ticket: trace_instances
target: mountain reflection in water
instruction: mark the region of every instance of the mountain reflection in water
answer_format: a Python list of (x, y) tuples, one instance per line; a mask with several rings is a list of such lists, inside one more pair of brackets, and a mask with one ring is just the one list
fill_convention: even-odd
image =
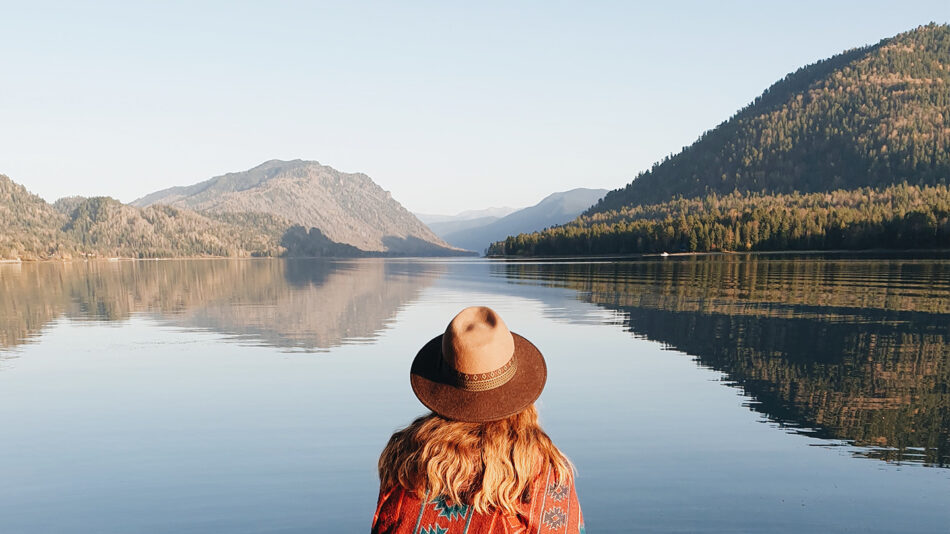
[(45, 327), (62, 316), (73, 320), (122, 321), (137, 313), (150, 314), (168, 324), (217, 332), (248, 342), (294, 350), (314, 351), (374, 339), (403, 306), (416, 299), (421, 291), (441, 275), (445, 268), (436, 263), (377, 261), (263, 260), (200, 260), (49, 263), (0, 265), (0, 350), (12, 348), (38, 336)]
[(699, 364), (725, 373), (727, 382), (738, 387), (752, 399), (748, 406), (783, 426), (821, 438), (842, 440), (856, 446), (855, 454), (891, 461), (919, 462), (929, 466), (950, 467), (950, 262), (943, 260), (822, 260), (767, 258), (742, 256), (617, 263), (515, 263), (494, 265), (495, 275), (518, 281), (577, 290), (579, 299), (618, 313), (630, 332), (694, 356)]

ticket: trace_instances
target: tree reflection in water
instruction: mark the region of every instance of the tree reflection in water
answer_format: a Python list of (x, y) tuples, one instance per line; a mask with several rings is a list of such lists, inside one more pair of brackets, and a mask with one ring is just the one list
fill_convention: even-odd
[(503, 264), (495, 268), (511, 279), (539, 281), (545, 285), (575, 289), (579, 299), (619, 313), (629, 331), (695, 357), (698, 364), (720, 371), (752, 400), (747, 405), (783, 426), (824, 439), (844, 440), (858, 447), (856, 454), (892, 461), (919, 462), (929, 466), (950, 467), (950, 260), (848, 260), (767, 258), (740, 256), (615, 263)]

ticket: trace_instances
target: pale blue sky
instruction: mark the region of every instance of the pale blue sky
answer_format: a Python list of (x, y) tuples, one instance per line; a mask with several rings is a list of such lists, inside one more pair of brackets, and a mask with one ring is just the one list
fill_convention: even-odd
[(658, 159), (692, 142), (702, 131), (714, 127), (791, 70), (852, 47), (867, 44), (926, 23), (950, 21), (950, 1), (925, 2), (434, 2), (324, 3), (292, 2), (0, 2), (0, 171), (50, 201), (65, 195), (110, 195), (127, 202), (156, 189), (193, 183), (227, 172), (244, 170), (269, 159), (314, 159), (346, 172), (365, 172), (413, 212), (448, 213), (499, 205), (529, 206), (550, 192), (578, 187), (619, 188)]

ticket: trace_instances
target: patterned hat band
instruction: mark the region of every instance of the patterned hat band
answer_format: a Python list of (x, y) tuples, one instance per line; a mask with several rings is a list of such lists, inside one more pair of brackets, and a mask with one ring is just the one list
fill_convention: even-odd
[(511, 359), (503, 366), (495, 370), (486, 373), (470, 374), (459, 372), (453, 369), (448, 364), (444, 365), (450, 383), (463, 390), (470, 391), (485, 391), (497, 388), (511, 380), (515, 375), (517, 368), (517, 363), (514, 354)]

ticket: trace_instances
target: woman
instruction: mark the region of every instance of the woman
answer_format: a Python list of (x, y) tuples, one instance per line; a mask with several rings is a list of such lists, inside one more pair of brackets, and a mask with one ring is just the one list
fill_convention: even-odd
[(415, 357), (409, 374), (414, 393), (431, 412), (392, 436), (379, 460), (380, 494), (372, 530), (373, 534), (433, 534), (584, 533), (583, 521), (573, 482), (573, 466), (540, 428), (534, 403), (546, 382), (546, 364), (540, 352), (528, 340), (510, 332), (499, 316), (488, 307), (471, 307), (461, 311), (441, 334), (426, 344)]

